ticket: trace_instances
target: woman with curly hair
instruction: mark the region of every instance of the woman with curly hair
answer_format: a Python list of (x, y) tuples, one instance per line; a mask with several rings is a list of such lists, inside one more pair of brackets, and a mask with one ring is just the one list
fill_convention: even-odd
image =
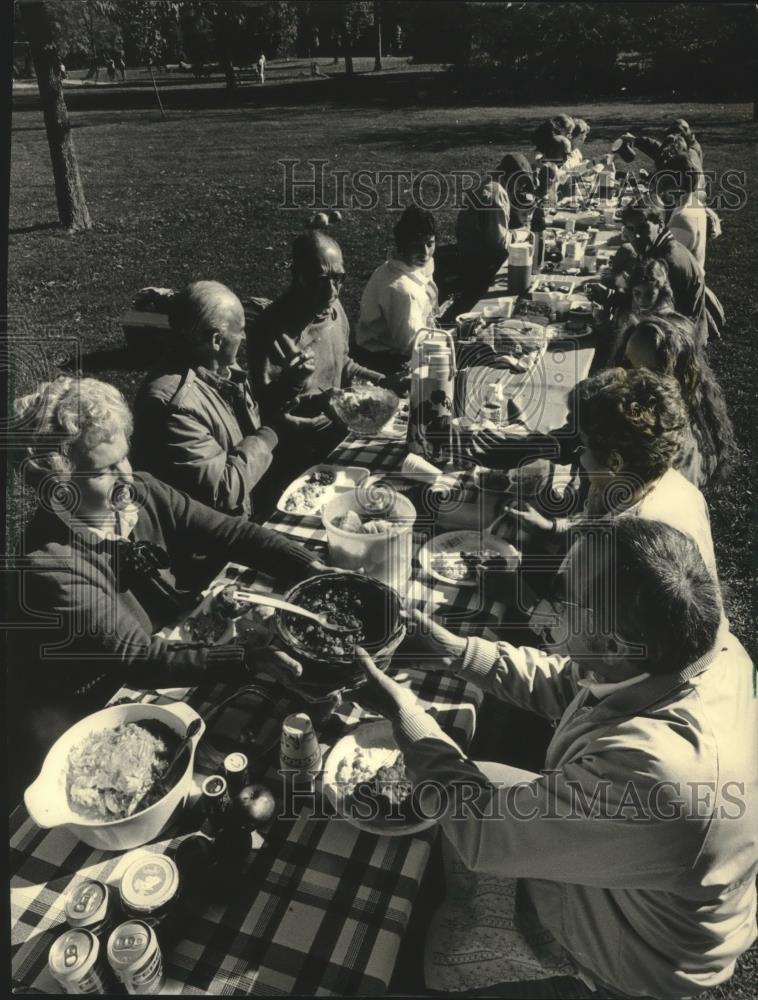
[(187, 547), (260, 568), (281, 580), (295, 580), (324, 569), (309, 551), (275, 532), (239, 518), (217, 512), (145, 473), (134, 473), (128, 457), (132, 418), (124, 397), (115, 387), (91, 378), (60, 377), (17, 401), (17, 435), (27, 445), (19, 469), (25, 483), (36, 491), (38, 504), (19, 549), (24, 558), (18, 604), (33, 627), (16, 630), (19, 645), (10, 658), (9, 685), (24, 741), (38, 760), (64, 727), (101, 705), (122, 683), (150, 687), (226, 682), (240, 684), (261, 670), (284, 679), (300, 674), (300, 664), (284, 654), (272, 650), (169, 641), (156, 635), (163, 627), (176, 624), (197, 603), (198, 595), (185, 592), (177, 585), (176, 562)]
[(690, 419), (681, 458), (676, 467), (696, 486), (702, 487), (711, 482), (724, 483), (737, 449), (733, 427), (722, 391), (704, 355), (695, 345), (692, 324), (682, 316), (672, 313), (645, 317), (627, 331), (622, 364), (637, 369), (643, 368), (676, 378)]
[(501, 516), (506, 535), (527, 548), (537, 542), (553, 547), (565, 545), (576, 518), (616, 516), (626, 514), (665, 522), (694, 538), (709, 569), (716, 576), (716, 563), (706, 502), (700, 491), (675, 468), (681, 452), (688, 423), (688, 416), (678, 384), (674, 378), (643, 369), (633, 370), (614, 368), (599, 373), (579, 383), (572, 394), (569, 405), (571, 418), (576, 421), (579, 434), (579, 461), (589, 484), (589, 493), (582, 512), (572, 518), (547, 517), (527, 503), (524, 509), (506, 508)]

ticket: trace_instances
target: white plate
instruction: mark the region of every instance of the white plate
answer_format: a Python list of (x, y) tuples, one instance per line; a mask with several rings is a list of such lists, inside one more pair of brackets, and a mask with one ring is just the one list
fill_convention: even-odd
[(325, 759), (323, 767), (323, 789), (339, 814), (349, 823), (362, 831), (385, 836), (406, 836), (416, 834), (433, 826), (437, 820), (432, 818), (413, 823), (407, 823), (400, 820), (365, 820), (348, 814), (345, 794), (336, 781), (337, 770), (345, 757), (352, 762), (356, 749), (361, 748), (369, 754), (369, 766), (376, 770), (396, 759), (397, 744), (394, 739), (391, 723), (384, 721), (363, 724), (337, 742)]
[[(239, 645), (248, 645), (259, 647), (266, 646), (274, 629), (266, 630), (257, 613), (262, 609), (253, 608), (238, 618), (227, 622), (225, 627), (215, 638), (206, 640), (195, 637), (187, 624), (200, 615), (208, 612), (216, 595), (227, 586), (233, 586), (233, 584), (220, 583), (212, 586), (198, 606), (192, 610), (185, 620), (169, 631), (164, 630), (161, 634), (165, 639), (187, 643), (197, 643), (215, 645), (224, 645), (238, 640)], [(244, 632), (252, 632), (250, 639), (245, 641)]]
[[(319, 464), (308, 469), (289, 486), (284, 492), (277, 503), (277, 510), (282, 513), (321, 524), (321, 513), (326, 504), (335, 496), (353, 489), (369, 476), (369, 470), (364, 467), (348, 467), (325, 464)], [(292, 511), (286, 509), (287, 500), (308, 482), (310, 476), (317, 472), (331, 472), (335, 474), (335, 479), (334, 483), (325, 488), (317, 505), (308, 512), (304, 513), (297, 510)]]
[(495, 550), (508, 560), (509, 568), (516, 568), (520, 560), (519, 551), (512, 545), (503, 539), (485, 532), (469, 531), (455, 531), (438, 535), (429, 541), (419, 550), (418, 559), (423, 570), (433, 578), (445, 584), (462, 587), (473, 587), (477, 585), (479, 578), (458, 580), (452, 577), (448, 577), (433, 567), (433, 557), (448, 553), (461, 552), (476, 552), (486, 549)]

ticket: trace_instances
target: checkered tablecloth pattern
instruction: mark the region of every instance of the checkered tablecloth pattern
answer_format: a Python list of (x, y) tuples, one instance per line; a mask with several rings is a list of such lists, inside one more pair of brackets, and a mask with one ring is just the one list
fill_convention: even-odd
[[(275, 821), (260, 847), (243, 863), (227, 900), (212, 904), (188, 899), (183, 902), (183, 927), (178, 943), (164, 955), (169, 976), (164, 993), (209, 995), (377, 995), (386, 992), (435, 836), (435, 828), (414, 836), (388, 837), (362, 832), (340, 818), (318, 818), (307, 806), (294, 821)], [(21, 806), (12, 814), (10, 827), (12, 974), (16, 992), (61, 993), (47, 970), (48, 949), (64, 926), (63, 899), (70, 886), (89, 876), (117, 885), (128, 856), (94, 851), (64, 829), (39, 830)], [(442, 726), (464, 746), (471, 740), (481, 693), (453, 676), (428, 671), (403, 658), (393, 667), (427, 707), (434, 707)], [(461, 631), (495, 637), (504, 609), (477, 587), (463, 589), (438, 585), (422, 578), (417, 561), (404, 600), (432, 611), (446, 606), (455, 610)], [(197, 778), (213, 772), (225, 753), (234, 747), (249, 718), (249, 707), (238, 697), (213, 717), (196, 761)], [(372, 473), (398, 474), (406, 451), (405, 441), (378, 437), (368, 440), (350, 436), (330, 457), (334, 464), (365, 467)], [(117, 696), (165, 703), (185, 699), (204, 716), (235, 692), (218, 687), (146, 693), (122, 689)], [(325, 550), (326, 533), (318, 523), (275, 512), (269, 526), (319, 551)], [(367, 715), (358, 706), (345, 702), (317, 729), (324, 753)], [(559, 377), (554, 380), (556, 398), (587, 373), (592, 352), (577, 348), (572, 365), (561, 370), (563, 356), (546, 353)], [(274, 761), (279, 720), (291, 710), (303, 710), (283, 688), (269, 688), (271, 715), (261, 741), (270, 743)], [(191, 809), (171, 835), (140, 850), (170, 852), (201, 821)], [(231, 566), (220, 577), (272, 590), (272, 582), (246, 568)], [(420, 516), (414, 534), (415, 554), (435, 529)], [(543, 362), (529, 376), (534, 385), (549, 378)]]

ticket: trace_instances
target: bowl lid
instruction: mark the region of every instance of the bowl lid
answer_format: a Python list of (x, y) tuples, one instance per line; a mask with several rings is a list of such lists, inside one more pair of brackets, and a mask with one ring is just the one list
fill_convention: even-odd
[(99, 944), (97, 938), (89, 931), (81, 929), (73, 929), (65, 932), (54, 942), (49, 954), (49, 967), (54, 976), (60, 979), (77, 980), (82, 979), (97, 961), (99, 950)]
[(149, 913), (168, 903), (178, 893), (179, 883), (179, 873), (175, 862), (165, 855), (157, 854), (149, 856), (144, 855), (134, 860), (126, 869), (121, 880), (120, 893), (123, 903), (133, 911)]

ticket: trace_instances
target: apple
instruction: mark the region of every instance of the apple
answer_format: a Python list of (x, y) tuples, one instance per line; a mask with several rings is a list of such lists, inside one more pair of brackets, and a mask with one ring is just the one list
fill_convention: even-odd
[(261, 784), (252, 784), (241, 789), (234, 798), (234, 806), (241, 820), (251, 829), (266, 823), (274, 816), (276, 806), (274, 796), (268, 788)]
[(325, 212), (317, 212), (312, 218), (310, 224), (311, 227), (317, 229), (323, 229), (328, 227), (329, 223), (329, 218)]

